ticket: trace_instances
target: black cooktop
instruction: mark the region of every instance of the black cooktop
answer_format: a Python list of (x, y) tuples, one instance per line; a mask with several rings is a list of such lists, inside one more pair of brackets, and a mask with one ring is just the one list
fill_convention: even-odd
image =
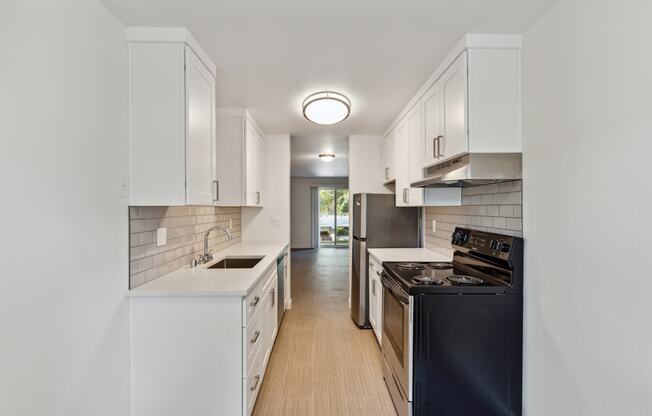
[(503, 293), (510, 285), (506, 282), (493, 276), (478, 271), (471, 267), (453, 263), (409, 263), (387, 262), (382, 264), (385, 273), (402, 287), (408, 294), (441, 293)]

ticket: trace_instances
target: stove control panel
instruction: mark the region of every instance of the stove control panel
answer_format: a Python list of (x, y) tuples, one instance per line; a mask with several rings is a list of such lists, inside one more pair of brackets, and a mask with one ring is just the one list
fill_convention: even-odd
[(515, 237), (481, 231), (467, 229), (458, 227), (454, 232), (452, 238), (452, 245), (473, 252), (479, 252), (499, 259), (507, 260), (511, 251)]

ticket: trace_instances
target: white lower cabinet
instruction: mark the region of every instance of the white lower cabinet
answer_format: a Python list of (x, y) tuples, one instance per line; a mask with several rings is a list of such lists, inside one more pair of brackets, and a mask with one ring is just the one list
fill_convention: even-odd
[(369, 301), (369, 309), (370, 307), (369, 319), (378, 342), (381, 343), (382, 335), (382, 303), (383, 295), (381, 278), (382, 268), (382, 263), (374, 257), (370, 255), (369, 258)]
[(158, 296), (130, 298), (132, 326), (132, 416), (176, 416), (184, 414), (196, 416), (235, 415), (250, 416), (263, 380), (277, 332), (277, 315), (278, 299), (276, 262), (246, 297), (230, 296)]

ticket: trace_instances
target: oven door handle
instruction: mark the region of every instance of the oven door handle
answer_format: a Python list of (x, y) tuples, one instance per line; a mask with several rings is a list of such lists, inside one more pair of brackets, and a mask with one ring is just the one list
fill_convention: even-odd
[(381, 281), (384, 287), (394, 295), (402, 304), (409, 305), (409, 297), (407, 293), (403, 289), (399, 287), (397, 283), (396, 283), (383, 271), (381, 275)]

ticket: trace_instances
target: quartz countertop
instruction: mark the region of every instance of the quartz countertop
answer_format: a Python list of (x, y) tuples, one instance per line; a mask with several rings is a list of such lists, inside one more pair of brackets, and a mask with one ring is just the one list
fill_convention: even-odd
[[(187, 266), (165, 275), (131, 290), (126, 295), (130, 297), (149, 296), (238, 296), (243, 297), (248, 295), (271, 267), (276, 267), (277, 257), (288, 247), (288, 243), (260, 242), (242, 242), (215, 253), (212, 261), (194, 268)], [(260, 257), (264, 257), (255, 267), (248, 269), (207, 269), (213, 264), (225, 258), (234, 257)]]
[(376, 248), (374, 249), (368, 249), (368, 252), (380, 262), (446, 262), (452, 260), (452, 256), (447, 255), (424, 248)]

